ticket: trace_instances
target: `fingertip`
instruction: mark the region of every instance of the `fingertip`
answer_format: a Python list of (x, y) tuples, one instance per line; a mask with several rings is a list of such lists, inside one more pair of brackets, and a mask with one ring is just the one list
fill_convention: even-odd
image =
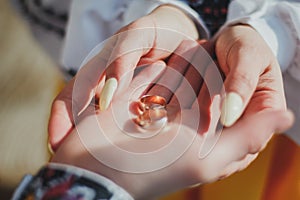
[(56, 151), (57, 147), (58, 147), (60, 142), (65, 138), (72, 129), (73, 125), (73, 122), (71, 114), (69, 112), (71, 111), (66, 107), (66, 103), (62, 101), (55, 101), (52, 106), (51, 114), (49, 119), (48, 128), (48, 133), (49, 139), (48, 137), (48, 142), (52, 149), (52, 150)]
[(238, 94), (234, 92), (229, 92), (225, 97), (222, 102), (221, 109), (221, 116), (220, 120), (223, 125), (227, 127), (229, 127), (231, 126), (239, 119), (243, 112), (243, 106), (244, 108), (242, 97)]
[(63, 119), (61, 120), (57, 118), (55, 115), (54, 120), (49, 120), (48, 135), (48, 148), (50, 152), (51, 153), (56, 151), (60, 143), (69, 133), (72, 129), (72, 124), (66, 123)]
[(105, 83), (100, 96), (99, 105), (100, 110), (102, 111), (106, 110), (109, 106), (117, 89), (118, 85), (118, 80), (115, 78), (108, 78)]
[(279, 117), (277, 126), (275, 130), (276, 133), (282, 133), (286, 131), (290, 128), (291, 128), (293, 124), (295, 119), (294, 116), (293, 112), (291, 110), (287, 110), (287, 111), (282, 112), (278, 114)]
[(48, 149), (51, 154), (54, 154), (56, 152), (60, 145), (69, 134), (71, 132), (72, 128), (71, 128), (66, 131), (67, 130), (63, 130), (65, 131), (64, 134), (60, 134), (63, 133), (63, 132), (49, 132), (48, 143)]
[(164, 61), (160, 60), (157, 61), (153, 63), (153, 65), (162, 66), (160, 67), (165, 67), (166, 65), (166, 63)]

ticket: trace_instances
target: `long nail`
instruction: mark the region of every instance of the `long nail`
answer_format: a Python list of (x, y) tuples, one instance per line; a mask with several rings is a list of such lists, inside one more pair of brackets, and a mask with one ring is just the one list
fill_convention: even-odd
[(49, 141), (48, 142), (48, 150), (51, 156), (55, 154), (53, 149)]
[(232, 92), (231, 92), (229, 93), (228, 93), (223, 101), (221, 111), (221, 122), (224, 126), (228, 127), (234, 124), (239, 118), (242, 114), (243, 110), (243, 101), (240, 95), (236, 93)]
[(105, 110), (108, 108), (112, 100), (114, 94), (117, 88), (118, 84), (117, 79), (115, 78), (111, 78), (106, 81), (101, 93), (100, 98), (100, 102), (99, 104), (100, 110), (104, 111)]

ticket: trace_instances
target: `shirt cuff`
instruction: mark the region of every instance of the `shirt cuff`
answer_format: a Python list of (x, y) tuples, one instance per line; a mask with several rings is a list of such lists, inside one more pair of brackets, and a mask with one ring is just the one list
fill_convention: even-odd
[(133, 200), (129, 193), (128, 193), (122, 188), (110, 180), (100, 175), (90, 171), (80, 168), (69, 165), (64, 164), (50, 163), (41, 169), (37, 175), (33, 177), (29, 175), (25, 176), (23, 180), (16, 190), (13, 196), (13, 200), (23, 199), (25, 197), (33, 197), (39, 199), (46, 197), (51, 198), (58, 197), (57, 195), (62, 198), (72, 197), (80, 195), (86, 199), (98, 199), (101, 195), (104, 199), (119, 200)]

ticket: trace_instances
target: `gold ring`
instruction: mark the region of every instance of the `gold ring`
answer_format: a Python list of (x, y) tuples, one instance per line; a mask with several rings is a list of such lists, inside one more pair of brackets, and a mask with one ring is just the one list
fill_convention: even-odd
[(141, 97), (139, 101), (140, 107), (142, 112), (141, 113), (134, 121), (138, 126), (144, 128), (142, 129), (151, 130), (156, 130), (160, 129), (164, 127), (168, 121), (166, 106), (166, 102), (165, 98), (162, 97), (157, 95), (146, 95)]
[(151, 130), (157, 130), (162, 128), (166, 125), (167, 121), (167, 111), (164, 109), (149, 109), (135, 119), (135, 123), (144, 129)]
[(167, 103), (165, 98), (157, 95), (145, 95), (141, 97), (139, 101), (141, 106), (144, 110), (148, 110), (154, 108), (164, 108), (166, 107), (166, 103)]

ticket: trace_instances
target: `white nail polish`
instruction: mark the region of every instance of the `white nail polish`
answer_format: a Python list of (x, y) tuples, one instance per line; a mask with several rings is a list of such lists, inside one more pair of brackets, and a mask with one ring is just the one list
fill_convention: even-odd
[(118, 84), (118, 83), (116, 78), (111, 78), (106, 81), (101, 93), (100, 98), (99, 106), (102, 111), (107, 109), (108, 108), (110, 104), (114, 94), (117, 88)]
[(221, 119), (220, 117), (221, 122), (224, 126), (228, 127), (234, 124), (239, 118), (242, 114), (243, 110), (243, 101), (240, 95), (236, 93), (232, 92), (230, 93), (228, 93), (223, 101), (221, 111)]

